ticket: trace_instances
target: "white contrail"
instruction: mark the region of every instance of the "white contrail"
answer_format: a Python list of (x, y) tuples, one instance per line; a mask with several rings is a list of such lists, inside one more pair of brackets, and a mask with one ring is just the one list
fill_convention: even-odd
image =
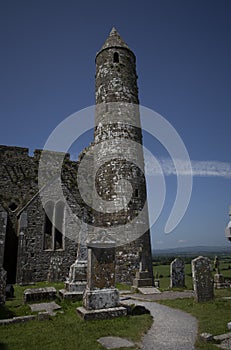
[[(199, 177), (222, 177), (227, 179), (231, 178), (231, 163), (222, 162), (218, 161), (199, 161), (191, 160), (192, 171), (191, 175)], [(159, 163), (162, 170), (163, 174), (168, 175), (177, 175), (175, 167), (173, 161), (169, 158), (161, 158), (157, 160)], [(153, 160), (150, 156), (145, 157), (145, 169), (146, 175), (152, 176), (160, 174), (160, 169)], [(178, 160), (177, 161), (181, 169), (179, 175), (190, 175), (187, 170), (187, 165), (184, 160)]]

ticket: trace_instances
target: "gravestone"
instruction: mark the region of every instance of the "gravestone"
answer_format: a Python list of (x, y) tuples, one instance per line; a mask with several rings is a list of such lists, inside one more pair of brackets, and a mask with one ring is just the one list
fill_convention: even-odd
[(214, 287), (217, 289), (224, 288), (225, 286), (225, 282), (224, 277), (220, 272), (220, 262), (218, 256), (216, 256), (214, 260), (214, 265), (216, 274), (215, 272), (214, 277)]
[(77, 313), (86, 320), (111, 318), (121, 316), (126, 316), (127, 312), (126, 308), (120, 306), (119, 292), (115, 287), (115, 243), (104, 231), (97, 237), (92, 239), (87, 245), (88, 249), (87, 285), (87, 287), (84, 292), (83, 299), (83, 307), (77, 308)]
[(176, 260), (173, 260), (170, 266), (170, 288), (179, 287), (185, 287), (185, 265), (182, 259), (178, 258), (174, 259)]
[(193, 260), (192, 261), (192, 271), (193, 283), (195, 294), (195, 298), (197, 302), (204, 302), (213, 300), (214, 296), (213, 279), (212, 272), (212, 268), (210, 258), (200, 256)]

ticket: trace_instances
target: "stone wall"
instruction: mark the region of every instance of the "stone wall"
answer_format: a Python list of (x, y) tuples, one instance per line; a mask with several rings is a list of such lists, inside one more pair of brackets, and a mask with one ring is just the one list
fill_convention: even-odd
[(3, 259), (4, 249), (6, 230), (7, 218), (7, 214), (1, 206), (0, 204), (0, 305), (4, 304), (5, 303), (6, 287), (6, 283), (7, 277), (5, 269), (3, 267)]
[[(0, 181), (0, 199), (3, 206), (1, 212), (8, 217), (7, 226), (5, 221), (4, 241), (0, 253), (0, 257), (4, 265), (4, 252), (5, 254), (5, 264), (8, 269), (12, 270), (12, 266), (8, 266), (7, 259), (15, 264), (15, 272), (10, 272), (11, 279), (7, 282), (14, 283), (14, 278), (20, 283), (25, 284), (49, 279), (52, 280), (66, 280), (70, 266), (75, 260), (77, 250), (78, 228), (76, 230), (76, 222), (72, 222), (68, 213), (66, 213), (66, 232), (64, 246), (64, 250), (44, 250), (44, 212), (38, 189), (37, 176), (39, 160), (41, 154), (41, 150), (36, 150), (33, 157), (28, 155), (28, 149), (15, 147), (0, 146), (0, 155), (1, 159), (0, 168), (1, 172)], [(78, 162), (72, 162), (66, 156), (62, 172), (62, 176), (64, 187), (65, 198), (72, 212), (76, 213), (79, 218), (83, 218), (83, 212), (88, 223), (94, 222), (94, 212), (91, 207), (92, 180), (89, 177), (89, 173), (85, 176), (89, 181), (89, 205), (84, 204), (76, 184), (76, 176), (78, 164), (88, 151), (88, 148), (80, 154)], [(116, 280), (119, 282), (132, 283), (135, 273), (139, 268), (139, 254), (140, 248), (146, 245), (149, 250), (149, 234), (147, 237), (138, 241), (117, 248), (116, 253)], [(43, 197), (55, 201), (59, 200), (55, 198), (53, 188), (55, 185), (55, 179), (54, 184), (48, 186), (49, 190), (43, 192)], [(45, 177), (46, 181), (55, 177), (55, 170), (46, 171)], [(90, 162), (92, 162), (92, 156), (90, 156)]]
[[(78, 234), (78, 227), (72, 223), (68, 221), (70, 217), (66, 210), (66, 234), (64, 240), (63, 249), (51, 250), (44, 250), (44, 225), (45, 215), (38, 188), (38, 171), (39, 161), (41, 154), (41, 150), (35, 150), (33, 157), (30, 157), (26, 148), (14, 147), (0, 146), (0, 169), (1, 173), (0, 180), (0, 201), (8, 217), (7, 225), (5, 229), (5, 239), (0, 252), (0, 257), (6, 270), (9, 270), (9, 274), (8, 283), (18, 282), (23, 284), (33, 282), (45, 280), (64, 280), (68, 275), (69, 267), (75, 260), (77, 250)], [(66, 154), (62, 168), (62, 180), (65, 191), (65, 199), (72, 210), (81, 218), (82, 212), (82, 202), (77, 188), (76, 177), (78, 162), (73, 162), (69, 160), (69, 156)], [(41, 171), (46, 183), (51, 182), (42, 193), (44, 200), (51, 200), (56, 202), (60, 199), (54, 197), (56, 192), (55, 185), (55, 176), (57, 172), (56, 165), (60, 156), (64, 155), (56, 152), (50, 152), (47, 159), (47, 164)]]
[(44, 244), (44, 211), (39, 197), (36, 197), (21, 214), (21, 217), (26, 216), (26, 220), (20, 228), (18, 258), (17, 281), (19, 283), (26, 284), (32, 282), (48, 280), (53, 281), (64, 281), (68, 275), (70, 266), (75, 260), (77, 249), (77, 241), (68, 238), (68, 232), (64, 233), (63, 249), (55, 249), (51, 247), (50, 249), (45, 249)]

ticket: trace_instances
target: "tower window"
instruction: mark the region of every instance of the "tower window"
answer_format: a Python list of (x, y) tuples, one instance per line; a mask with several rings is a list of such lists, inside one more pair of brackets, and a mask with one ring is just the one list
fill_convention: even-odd
[(113, 62), (115, 63), (119, 63), (119, 56), (118, 52), (114, 52), (113, 58)]
[(16, 210), (18, 206), (13, 202), (9, 205), (9, 207), (11, 211), (15, 211)]
[(138, 198), (139, 194), (138, 189), (135, 189), (135, 197)]

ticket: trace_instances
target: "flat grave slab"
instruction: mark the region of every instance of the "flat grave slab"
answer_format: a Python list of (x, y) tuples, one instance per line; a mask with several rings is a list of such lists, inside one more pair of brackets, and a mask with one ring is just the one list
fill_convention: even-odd
[(118, 337), (109, 336), (107, 337), (103, 337), (97, 340), (101, 345), (108, 349), (112, 349), (128, 347), (133, 347), (135, 344), (133, 342), (129, 341), (126, 339)]
[(157, 294), (161, 293), (158, 288), (152, 287), (147, 287), (143, 288), (138, 288), (138, 291), (143, 294), (145, 295), (156, 294)]
[(32, 311), (35, 312), (46, 311), (52, 316), (56, 315), (57, 314), (53, 311), (61, 309), (61, 306), (54, 302), (50, 302), (48, 303), (43, 303), (31, 304), (29, 305)]

